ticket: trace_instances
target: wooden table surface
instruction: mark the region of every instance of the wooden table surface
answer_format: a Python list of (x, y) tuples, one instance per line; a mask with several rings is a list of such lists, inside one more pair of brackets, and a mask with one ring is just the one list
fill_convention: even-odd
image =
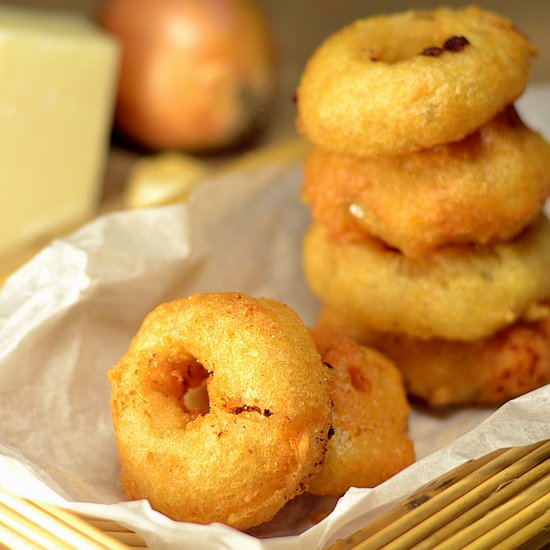
[[(306, 60), (324, 37), (355, 19), (378, 13), (390, 12), (411, 8), (432, 8), (442, 4), (457, 7), (468, 3), (451, 1), (444, 2), (428, 1), (408, 2), (404, 1), (360, 0), (256, 0), (271, 22), (277, 50), (279, 70), (277, 92), (268, 124), (261, 137), (252, 147), (259, 148), (297, 136), (294, 127), (295, 109), (292, 98)], [(546, 0), (524, 0), (520, 2), (510, 1), (482, 0), (476, 3), (484, 8), (491, 9), (509, 17), (540, 51), (532, 64), (531, 82), (550, 82), (550, 3)], [(121, 207), (120, 198), (130, 170), (139, 153), (126, 146), (113, 142), (105, 173), (101, 211)], [(9, 0), (1, 3), (19, 6), (33, 6), (76, 11), (94, 18), (101, 0)], [(0, 260), (0, 276), (10, 271), (44, 243), (36, 243), (32, 247)], [(204, 161), (217, 165), (230, 162), (243, 152), (207, 157)]]

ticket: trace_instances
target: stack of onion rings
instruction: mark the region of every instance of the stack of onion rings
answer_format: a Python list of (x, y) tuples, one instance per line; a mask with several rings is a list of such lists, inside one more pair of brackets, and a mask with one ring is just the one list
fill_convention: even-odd
[[(434, 405), (454, 403), (497, 403), (549, 381), (548, 350), (543, 341), (548, 329), (550, 285), (550, 226), (541, 210), (550, 193), (550, 145), (521, 121), (512, 104), (525, 90), (531, 57), (537, 52), (508, 19), (475, 7), (405, 12), (360, 20), (329, 37), (312, 56), (305, 69), (297, 93), (297, 127), (315, 146), (305, 161), (303, 197), (312, 209), (313, 224), (304, 239), (304, 268), (309, 285), (325, 306), (324, 325), (342, 326), (377, 346), (403, 370), (409, 392)], [(463, 385), (451, 383), (461, 372)], [(528, 357), (537, 359), (533, 368)]]

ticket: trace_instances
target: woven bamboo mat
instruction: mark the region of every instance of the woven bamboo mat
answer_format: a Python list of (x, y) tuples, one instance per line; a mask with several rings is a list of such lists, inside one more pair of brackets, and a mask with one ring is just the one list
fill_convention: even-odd
[(382, 517), (332, 546), (330, 550), (407, 549), (500, 549), (528, 548), (534, 550), (550, 543), (550, 440), (532, 445), (500, 450), (474, 461), (468, 462), (424, 487)]

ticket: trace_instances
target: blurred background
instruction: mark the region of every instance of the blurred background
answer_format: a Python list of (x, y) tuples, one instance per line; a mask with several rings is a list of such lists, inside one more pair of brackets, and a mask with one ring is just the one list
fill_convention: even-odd
[[(274, 97), (258, 138), (243, 146), (229, 151), (201, 154), (200, 161), (210, 167), (230, 162), (244, 153), (295, 138), (297, 134), (294, 126), (295, 108), (293, 97), (306, 61), (320, 42), (329, 34), (356, 19), (379, 13), (387, 13), (413, 8), (432, 8), (442, 5), (461, 7), (468, 3), (451, 1), (443, 2), (419, 0), (413, 3), (404, 1), (362, 0), (256, 0), (257, 5), (266, 17), (274, 40), (277, 67)], [(550, 3), (546, 0), (524, 0), (520, 2), (509, 0), (479, 0), (476, 5), (496, 11), (510, 18), (518, 29), (537, 47), (539, 54), (532, 62), (531, 83), (550, 82)], [(106, 163), (101, 202), (98, 212), (124, 207), (121, 197), (136, 160), (144, 155), (144, 150), (113, 135), (110, 139), (110, 148)], [(9, 0), (0, 2), (0, 5), (70, 11), (84, 15), (96, 21), (102, 0)], [(3, 264), (11, 267), (18, 259)]]
[[(431, 8), (443, 5), (457, 7), (473, 4), (495, 11), (510, 18), (516, 26), (538, 49), (539, 53), (532, 63), (531, 82), (550, 81), (550, 3), (546, 0), (481, 0), (474, 2), (443, 1), (367, 0), (256, 0), (256, 4), (262, 9), (271, 26), (275, 41), (279, 68), (276, 98), (269, 126), (266, 130), (268, 138), (272, 140), (294, 133), (292, 96), (306, 61), (316, 47), (327, 35), (358, 18), (375, 14), (399, 11), (404, 9)], [(59, 8), (83, 13), (92, 18), (97, 15), (102, 0), (10, 0), (1, 3), (14, 5)]]

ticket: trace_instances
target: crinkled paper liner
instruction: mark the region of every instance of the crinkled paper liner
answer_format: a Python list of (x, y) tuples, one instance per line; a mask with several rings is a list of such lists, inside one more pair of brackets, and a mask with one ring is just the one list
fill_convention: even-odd
[[(146, 313), (161, 302), (199, 291), (234, 290), (278, 299), (292, 306), (308, 324), (313, 324), (318, 307), (303, 278), (301, 262), (301, 238), (309, 222), (309, 211), (300, 201), (301, 161), (286, 159), (219, 175), (200, 185), (188, 203), (163, 208), (116, 213), (101, 217), (68, 237), (54, 241), (8, 280), (0, 295), (0, 485), (21, 496), (55, 503), (76, 511), (115, 520), (137, 532), (151, 548), (166, 549), (185, 545), (197, 549), (221, 548), (250, 549), (315, 549), (349, 534), (410, 493), (463, 462), (502, 447), (527, 444), (550, 437), (550, 385), (503, 405), (500, 409), (480, 408), (432, 412), (416, 408), (410, 426), (418, 457), (417, 462), (375, 489), (352, 489), (340, 500), (303, 495), (288, 504), (273, 521), (246, 534), (222, 525), (200, 525), (175, 522), (152, 510), (145, 501), (126, 502), (118, 482), (118, 460), (110, 415), (110, 388), (105, 374), (124, 352)], [(530, 126), (550, 136), (550, 86), (532, 87), (517, 104)]]

